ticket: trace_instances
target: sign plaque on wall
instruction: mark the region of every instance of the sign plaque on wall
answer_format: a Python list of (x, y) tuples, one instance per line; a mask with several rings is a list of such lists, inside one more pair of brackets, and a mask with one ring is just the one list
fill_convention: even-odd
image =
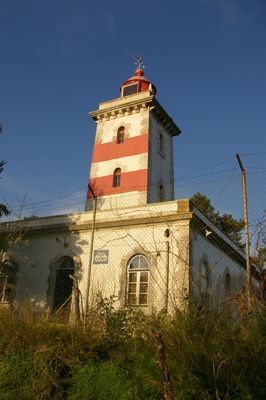
[(93, 263), (96, 264), (108, 264), (109, 254), (109, 250), (94, 250), (93, 257)]

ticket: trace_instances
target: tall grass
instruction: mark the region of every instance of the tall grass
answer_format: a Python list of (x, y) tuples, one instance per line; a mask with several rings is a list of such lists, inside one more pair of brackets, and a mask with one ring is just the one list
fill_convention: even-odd
[(0, 311), (0, 399), (6, 400), (23, 399), (85, 399), (115, 400), (130, 399), (164, 399), (164, 381), (161, 366), (158, 359), (154, 333), (158, 331), (163, 339), (166, 360), (170, 375), (174, 399), (248, 399), (261, 400), (266, 398), (265, 372), (266, 368), (266, 319), (262, 312), (254, 311), (237, 320), (232, 319), (225, 313), (210, 314), (192, 309), (185, 313), (178, 313), (173, 317), (162, 315), (145, 316), (140, 312), (129, 309), (116, 310), (110, 300), (100, 302), (97, 310), (92, 311), (85, 333), (81, 326), (74, 326), (51, 321), (44, 315), (37, 315), (28, 307), (22, 307), (18, 312)]

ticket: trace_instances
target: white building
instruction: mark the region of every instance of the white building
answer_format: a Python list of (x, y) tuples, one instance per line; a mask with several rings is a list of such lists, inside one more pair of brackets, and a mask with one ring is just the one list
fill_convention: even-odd
[(245, 282), (245, 254), (192, 205), (189, 199), (174, 200), (173, 154), (172, 138), (180, 134), (180, 130), (156, 99), (156, 88), (143, 74), (142, 69), (137, 69), (134, 76), (121, 85), (119, 98), (101, 103), (98, 110), (90, 113), (97, 125), (85, 212), (14, 222), (10, 224), (1, 224), (0, 230), (16, 238), (16, 243), (11, 246), (11, 254), (1, 256), (5, 259), (0, 274), (0, 301), (5, 304), (13, 299), (18, 303), (30, 299), (54, 312), (60, 309), (66, 312), (78, 291), (80, 310), (86, 310), (100, 296), (109, 298), (113, 296), (117, 299), (117, 305), (138, 307), (147, 312), (166, 310), (170, 312), (186, 306), (188, 299), (211, 304), (217, 304), (242, 290)]

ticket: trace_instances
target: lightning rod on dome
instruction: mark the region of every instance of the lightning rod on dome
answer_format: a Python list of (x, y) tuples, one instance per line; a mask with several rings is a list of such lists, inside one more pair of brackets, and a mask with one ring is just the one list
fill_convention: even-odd
[(145, 67), (142, 57), (135, 54), (129, 51), (128, 50), (128, 54), (134, 59), (135, 63), (136, 66), (137, 64), (137, 68), (140, 69), (145, 69)]

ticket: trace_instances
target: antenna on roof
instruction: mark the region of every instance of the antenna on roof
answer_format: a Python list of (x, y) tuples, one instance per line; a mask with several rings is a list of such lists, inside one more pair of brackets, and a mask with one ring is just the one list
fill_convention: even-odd
[(135, 54), (129, 51), (128, 50), (128, 54), (133, 58), (135, 62), (134, 62), (138, 69), (143, 69), (141, 70), (145, 69), (145, 67), (142, 57)]

